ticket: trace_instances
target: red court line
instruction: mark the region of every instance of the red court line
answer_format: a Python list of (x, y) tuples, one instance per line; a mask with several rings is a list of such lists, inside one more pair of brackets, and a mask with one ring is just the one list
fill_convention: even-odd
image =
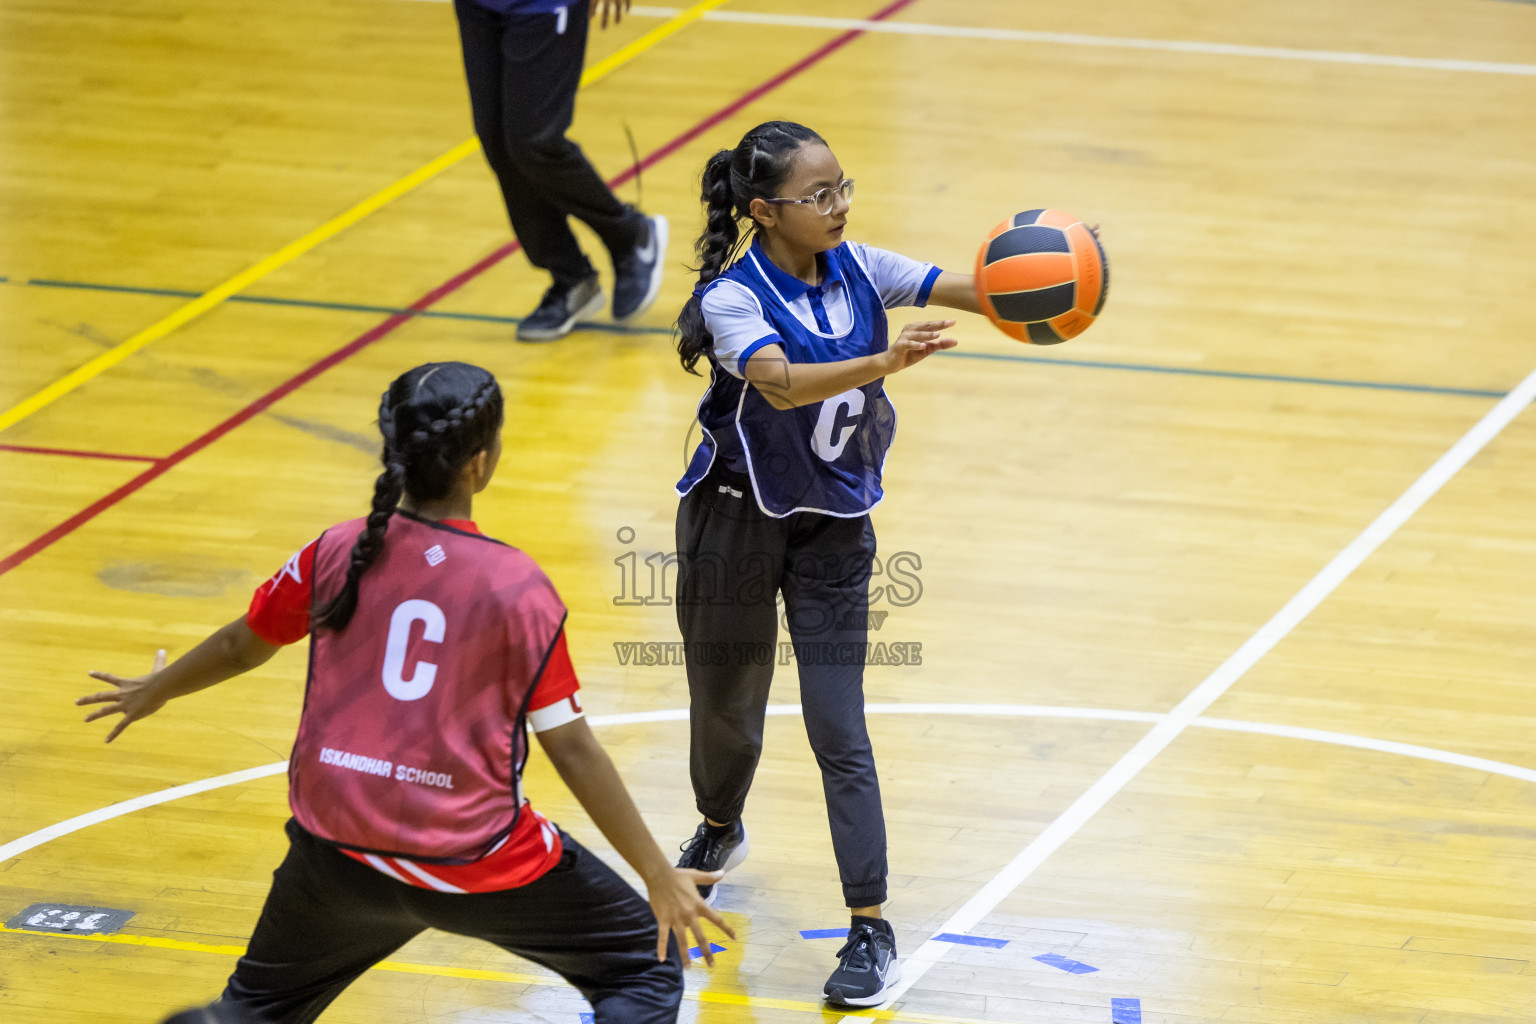
[[(395, 314), (306, 369), (175, 452), (156, 462), (147, 470), (0, 561), (0, 576), (5, 574), (249, 420), (316, 377), (385, 336), (521, 248), (514, 240), (428, 292), (400, 313)], [(704, 119), (608, 182), (612, 188), (618, 187), (764, 95), (798, 75), (866, 33), (858, 29), (846, 31), (787, 68)], [(885, 20), (917, 0), (896, 0), (866, 20)]]
[(159, 457), (58, 448), (0, 444), (0, 451), (5, 451), (29, 454), (37, 454), (63, 456), (78, 458), (144, 462), (154, 463), (160, 461)]

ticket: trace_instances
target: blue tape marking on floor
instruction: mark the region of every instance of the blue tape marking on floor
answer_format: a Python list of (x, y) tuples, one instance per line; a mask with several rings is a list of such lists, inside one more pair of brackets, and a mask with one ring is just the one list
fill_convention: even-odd
[(948, 350), (937, 354), (947, 357), (1046, 364), (1056, 366), (1065, 366), (1270, 382), (1295, 383), (1326, 386), (1452, 395), (1472, 397), (1503, 398), (1506, 392), (1391, 382), (1381, 382), (1230, 371), (1105, 361)]
[[(690, 948), (689, 953), (690, 957), (695, 958), (701, 957), (701, 952), (700, 947), (695, 946)], [(711, 952), (723, 952), (728, 948), (712, 942), (710, 945)]]
[(1007, 945), (1009, 940), (953, 933), (942, 933), (934, 936), (935, 940), (953, 943), (993, 948), (1001, 948)]
[(1111, 1024), (1143, 1024), (1139, 999), (1129, 998), (1113, 998), (1111, 1002)]
[(1099, 969), (1054, 953), (1049, 953), (1033, 957), (1037, 961), (1073, 974), (1084, 974), (1098, 971)]
[(588, 1013), (584, 1012), (579, 1014), (579, 1024), (595, 1024), (595, 1013)]
[(846, 938), (848, 930), (845, 926), (844, 928), (840, 928), (805, 930), (799, 932), (800, 936), (805, 939), (838, 938)]

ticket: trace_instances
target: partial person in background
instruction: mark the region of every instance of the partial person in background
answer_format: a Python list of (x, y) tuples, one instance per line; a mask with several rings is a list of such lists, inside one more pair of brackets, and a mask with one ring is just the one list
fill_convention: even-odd
[(615, 273), (612, 314), (617, 322), (639, 315), (653, 304), (660, 286), (668, 226), (664, 216), (649, 217), (616, 198), (576, 144), (567, 138), (583, 69), (589, 18), (599, 17), (602, 28), (628, 11), (632, 0), (455, 0), (475, 129), (501, 189), (512, 228), (532, 264), (549, 272), (554, 280), (536, 309), (518, 324), (518, 341), (555, 341), (600, 312), (606, 301), (595, 269), (581, 249), (566, 219), (573, 215), (593, 229), (609, 251)]

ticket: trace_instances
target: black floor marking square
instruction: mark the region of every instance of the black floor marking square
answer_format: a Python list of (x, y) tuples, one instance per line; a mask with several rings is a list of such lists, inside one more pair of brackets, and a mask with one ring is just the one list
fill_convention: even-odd
[(79, 934), (109, 934), (117, 931), (134, 915), (133, 911), (98, 907), (45, 903), (30, 905), (5, 923), (8, 928), (24, 929)]

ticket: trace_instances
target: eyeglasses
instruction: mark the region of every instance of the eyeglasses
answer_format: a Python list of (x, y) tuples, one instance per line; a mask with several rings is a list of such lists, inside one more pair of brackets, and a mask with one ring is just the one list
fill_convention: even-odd
[(831, 213), (839, 196), (850, 205), (854, 189), (854, 179), (845, 179), (837, 185), (823, 188), (807, 196), (795, 198), (770, 198), (763, 201), (770, 203), (791, 205), (810, 204), (818, 214), (826, 215)]

